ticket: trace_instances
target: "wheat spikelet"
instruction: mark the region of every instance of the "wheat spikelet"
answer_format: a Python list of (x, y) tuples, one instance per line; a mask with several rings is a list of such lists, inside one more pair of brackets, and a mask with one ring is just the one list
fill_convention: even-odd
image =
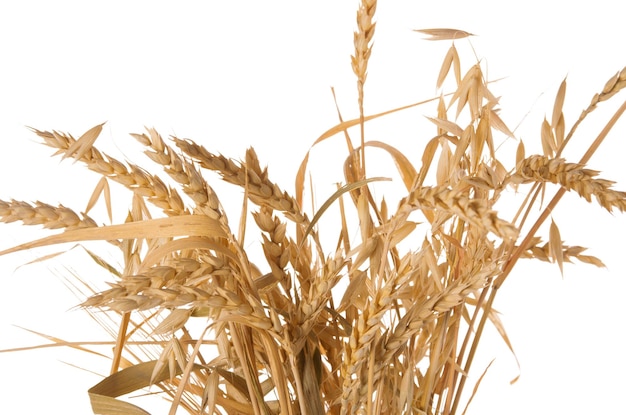
[(84, 214), (80, 216), (72, 210), (62, 205), (55, 207), (45, 203), (38, 201), (32, 204), (26, 202), (13, 200), (9, 201), (4, 201), (0, 200), (0, 222), (10, 223), (16, 221), (21, 221), (26, 225), (41, 225), (45, 228), (50, 229), (74, 229), (97, 226), (96, 222), (88, 216)]
[[(346, 357), (343, 361), (342, 368), (343, 379), (342, 410), (346, 412), (349, 408), (352, 414), (366, 406), (371, 397), (368, 393), (368, 380), (370, 380), (374, 389), (379, 388), (380, 375), (376, 372), (371, 380), (368, 371), (368, 361), (380, 339), (385, 325), (383, 318), (393, 307), (398, 296), (399, 289), (407, 284), (412, 275), (407, 272), (407, 268), (403, 266), (401, 270), (387, 269), (372, 273), (379, 276), (381, 286), (377, 288), (373, 287), (374, 283), (370, 282), (367, 286), (371, 287), (351, 332), (345, 347)], [(390, 246), (385, 244), (380, 237), (376, 236), (372, 239), (377, 242), (369, 249), (371, 262), (375, 263), (375, 259), (388, 254), (382, 246)], [(387, 237), (392, 238), (391, 233)]]
[[(572, 259), (576, 259), (582, 262), (587, 263), (601, 267), (605, 267), (601, 260), (594, 256), (586, 255), (582, 253), (588, 249), (580, 246), (574, 246), (562, 245), (563, 254), (562, 255), (564, 262), (572, 262)], [(548, 242), (541, 245), (541, 237), (534, 237), (525, 252), (521, 256), (521, 258), (532, 258), (547, 262), (552, 262), (550, 254), (550, 247)]]
[(253, 202), (261, 206), (265, 205), (273, 209), (284, 213), (286, 217), (299, 224), (305, 224), (309, 221), (302, 213), (295, 199), (281, 189), (268, 178), (267, 169), (261, 169), (256, 154), (251, 147), (246, 153), (245, 166), (223, 156), (214, 154), (208, 151), (204, 147), (190, 141), (173, 138), (176, 145), (187, 155), (199, 163), (201, 167), (218, 172), (222, 177), (224, 181), (246, 188)]
[(376, 10), (377, 2), (374, 0), (363, 0), (361, 3), (357, 12), (357, 31), (354, 32), (354, 54), (352, 57), (352, 68), (354, 73), (357, 77), (357, 85), (359, 96), (360, 107), (362, 107), (363, 93), (363, 88), (367, 74), (367, 67), (371, 52), (371, 43), (374, 35), (376, 23), (372, 21)]
[(196, 213), (202, 213), (214, 219), (218, 219), (222, 221), (225, 228), (228, 228), (227, 217), (223, 212), (218, 198), (216, 194), (199, 172), (191, 163), (184, 159), (165, 143), (159, 133), (151, 128), (147, 129), (149, 135), (143, 134), (130, 134), (149, 149), (144, 152), (149, 158), (163, 167), (166, 173), (182, 186), (184, 192), (193, 200), (196, 205)]
[(475, 198), (470, 198), (465, 191), (454, 190), (444, 186), (434, 186), (436, 187), (423, 186), (411, 192), (405, 201), (411, 208), (439, 210), (450, 213), (450, 215), (457, 215), (471, 223), (475, 224), (481, 228), (488, 230), (503, 238), (516, 238), (518, 233), (517, 227), (499, 218), (496, 212), (491, 209), (487, 200)]
[[(131, 164), (127, 167), (124, 163), (102, 153), (90, 145), (79, 153), (71, 153), (71, 157), (78, 157), (77, 160), (84, 162), (89, 169), (123, 185), (138, 195), (142, 196), (169, 215), (187, 214), (183, 201), (175, 189), (168, 188), (158, 176), (150, 174), (141, 168)], [(33, 129), (36, 134), (43, 139), (45, 144), (58, 150), (56, 154), (65, 154), (78, 142), (70, 135), (54, 131), (50, 132)]]
[(577, 163), (567, 163), (563, 158), (549, 158), (544, 156), (534, 155), (525, 159), (518, 165), (515, 173), (510, 178), (511, 182), (516, 184), (534, 182), (548, 182), (560, 185), (566, 189), (574, 191), (590, 203), (592, 196), (596, 198), (599, 204), (610, 212), (614, 207), (622, 211), (626, 210), (626, 192), (616, 191), (610, 188), (615, 182), (596, 178), (599, 172), (588, 169)]

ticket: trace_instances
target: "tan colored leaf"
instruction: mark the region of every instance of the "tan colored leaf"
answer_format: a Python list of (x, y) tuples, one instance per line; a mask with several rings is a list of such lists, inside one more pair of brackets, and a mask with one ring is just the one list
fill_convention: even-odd
[(453, 40), (460, 39), (474, 35), (471, 33), (457, 29), (445, 28), (434, 28), (432, 29), (415, 29), (414, 31), (429, 36), (425, 40), (435, 41), (440, 40)]
[[(92, 409), (95, 414), (110, 415), (145, 415), (150, 414), (137, 406), (113, 398), (115, 398), (147, 387), (151, 384), (150, 380), (157, 361), (148, 361), (126, 368), (107, 377), (103, 380), (89, 389), (88, 393), (90, 398)], [(169, 376), (168, 372), (165, 368), (154, 378), (154, 383), (158, 383), (166, 380)], [(193, 365), (193, 372), (203, 368), (198, 365)], [(176, 373), (177, 375), (181, 373), (180, 367)]]
[(388, 152), (392, 158), (407, 190), (410, 191), (414, 184), (417, 177), (417, 172), (414, 166), (404, 154), (396, 148), (386, 143), (379, 141), (369, 141), (365, 144), (367, 146), (380, 148)]
[(43, 238), (13, 247), (0, 252), (0, 256), (19, 251), (62, 243), (92, 240), (104, 240), (150, 238), (185, 236), (203, 236), (222, 237), (226, 236), (219, 222), (204, 215), (183, 215), (128, 223), (95, 228), (88, 228), (69, 230), (59, 234)]
[[(377, 181), (389, 181), (392, 179), (381, 177), (376, 177), (348, 184), (342, 187), (330, 196), (318, 210), (314, 216), (311, 220), (311, 222), (305, 231), (302, 239), (305, 240), (312, 231), (315, 226), (321, 217), (327, 210), (333, 202), (337, 200), (343, 194), (352, 190), (359, 188), (368, 184), (369, 183)], [(0, 251), (0, 256), (2, 253)]]
[(479, 377), (476, 382), (474, 386), (471, 394), (469, 398), (461, 415), (465, 415), (473, 399), (476, 395), (479, 387), (481, 383), (495, 359), (492, 359), (489, 363), (485, 368), (483, 372)]
[(236, 261), (238, 258), (233, 252), (222, 245), (205, 237), (197, 236), (192, 236), (185, 238), (181, 238), (166, 242), (165, 243), (155, 247), (146, 254), (139, 268), (139, 272), (144, 272), (154, 265), (157, 265), (160, 260), (173, 252), (186, 249), (207, 250), (212, 250), (231, 258)]
[[(360, 118), (350, 120), (341, 122), (328, 130), (315, 140), (311, 147), (312, 148), (316, 145), (337, 134), (345, 131), (349, 128), (360, 124)], [(309, 155), (311, 150), (309, 150), (300, 165), (296, 177), (296, 200), (301, 207), (302, 205), (303, 193), (305, 176), (308, 163)], [(432, 98), (390, 110), (364, 117), (363, 121), (366, 122), (383, 116), (429, 103), (439, 99), (439, 97)]]
[(92, 410), (94, 414), (105, 415), (150, 415), (150, 413), (135, 405), (110, 397), (98, 394), (90, 394), (90, 398)]

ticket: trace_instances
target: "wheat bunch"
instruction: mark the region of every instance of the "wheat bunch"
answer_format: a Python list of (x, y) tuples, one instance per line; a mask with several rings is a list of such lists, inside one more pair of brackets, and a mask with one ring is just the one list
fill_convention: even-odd
[[(493, 308), (496, 293), (521, 257), (559, 263), (574, 259), (599, 266), (604, 264), (577, 245), (564, 245), (554, 221), (546, 241), (536, 234), (565, 191), (572, 191), (608, 210), (626, 208), (626, 193), (612, 189), (613, 182), (599, 178), (596, 171), (586, 167), (590, 156), (625, 109), (618, 111), (580, 162), (572, 164), (560, 154), (585, 116), (624, 87), (624, 70), (612, 77), (567, 133), (564, 115), (565, 82), (558, 91), (550, 121), (544, 120), (539, 139), (545, 154), (526, 156), (521, 141), (514, 166), (499, 154), (499, 141), (514, 135), (499, 116), (498, 103), (479, 61), (464, 72), (454, 42), (445, 56), (435, 85), (441, 89), (452, 69), (456, 90), (421, 103), (365, 116), (364, 93), (375, 28), (376, 1), (362, 1), (358, 7), (352, 68), (357, 80), (359, 118), (340, 122), (319, 137), (312, 146), (343, 132), (347, 145), (343, 181), (324, 203), (308, 212), (303, 202), (306, 155), (297, 174), (293, 193), (276, 184), (251, 147), (240, 161), (214, 152), (188, 139), (164, 138), (152, 128), (132, 136), (144, 147), (144, 153), (164, 174), (101, 153), (95, 144), (103, 125), (96, 126), (77, 138), (55, 131), (32, 130), (56, 155), (77, 160), (102, 177), (82, 215), (62, 205), (55, 207), (42, 202), (0, 201), (0, 221), (62, 229), (62, 233), (1, 251), (0, 255), (50, 244), (98, 239), (112, 241), (122, 264), (116, 267), (92, 252), (90, 257), (112, 274), (108, 289), (92, 293), (81, 305), (115, 337), (110, 375), (89, 390), (95, 413), (146, 413), (118, 396), (154, 385), (170, 399), (170, 415), (182, 408), (190, 413), (267, 414), (461, 414), (461, 398), (485, 324), (490, 320), (510, 344)], [(392, 144), (366, 139), (365, 122), (432, 101), (438, 105), (432, 117), (433, 131), (420, 131), (425, 140), (418, 166)], [(87, 215), (110, 181), (117, 182), (133, 196), (124, 223), (100, 226)], [(383, 179), (367, 176), (365, 148), (374, 147), (392, 156), (405, 189), (396, 207), (387, 204)], [(244, 194), (241, 212), (226, 212), (209, 178), (212, 173)], [(340, 211), (335, 244), (330, 251), (321, 243), (318, 230), (337, 203)], [(472, 34), (457, 29), (426, 29), (418, 31), (437, 41), (458, 41)], [(501, 204), (502, 194), (532, 188), (513, 216)], [(556, 187), (556, 194), (546, 207), (537, 209), (536, 200), (549, 184)], [(353, 144), (348, 130), (359, 126), (359, 145)], [(239, 229), (231, 230), (229, 217), (239, 217)], [(369, 189), (372, 182), (382, 182), (379, 193)], [(249, 240), (260, 243), (260, 253), (252, 249)]]

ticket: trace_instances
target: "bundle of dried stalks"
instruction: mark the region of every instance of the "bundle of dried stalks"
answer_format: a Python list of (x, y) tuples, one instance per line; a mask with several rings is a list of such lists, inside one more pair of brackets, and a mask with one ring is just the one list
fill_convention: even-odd
[[(401, 414), (461, 414), (461, 395), (485, 324), (490, 319), (509, 343), (492, 308), (494, 296), (520, 257), (562, 263), (574, 259), (601, 266), (598, 258), (581, 254), (585, 248), (564, 245), (553, 221), (546, 243), (536, 233), (565, 191), (573, 191), (609, 210), (626, 208), (626, 193), (613, 190), (611, 184), (584, 165), (626, 107), (621, 107), (579, 163), (566, 162), (560, 155), (579, 124), (600, 103), (612, 97), (624, 86), (624, 70), (611, 79), (566, 135), (563, 107), (565, 82), (558, 92), (551, 122), (545, 121), (541, 131), (542, 155), (526, 156), (521, 141), (514, 166), (498, 158), (497, 140), (513, 134), (498, 115), (498, 104), (477, 62), (464, 75), (454, 42), (446, 55), (436, 84), (440, 89), (452, 68), (457, 90), (441, 97), (418, 167), (391, 144), (365, 140), (365, 122), (408, 107), (370, 116), (363, 114), (364, 89), (374, 33), (376, 1), (364, 0), (358, 10), (352, 67), (357, 78), (359, 119), (340, 122), (316, 140), (314, 145), (343, 132), (349, 145), (344, 167), (345, 183), (314, 214), (303, 209), (304, 173), (308, 167), (308, 155), (303, 159), (293, 194), (280, 188), (250, 148), (241, 162), (215, 153), (191, 141), (174, 137), (166, 141), (153, 129), (132, 136), (144, 146), (147, 157), (161, 167), (169, 178), (150, 173), (151, 169), (120, 161), (97, 150), (94, 144), (103, 126), (96, 126), (77, 139), (56, 131), (32, 130), (58, 155), (78, 161), (103, 177), (88, 203), (88, 211), (103, 195), (110, 215), (109, 181), (117, 182), (133, 193), (133, 203), (124, 224), (105, 226), (66, 207), (54, 207), (41, 202), (0, 201), (0, 220), (65, 230), (59, 234), (2, 251), (0, 255), (24, 249), (71, 241), (108, 240), (119, 250), (125, 267), (118, 269), (94, 254), (94, 260), (113, 274), (109, 289), (93, 294), (80, 305), (88, 310), (105, 310), (117, 323), (110, 376), (89, 390), (95, 414), (138, 414), (146, 412), (116, 397), (154, 384), (171, 399), (170, 415), (182, 408), (193, 414)], [(364, 158), (367, 146), (385, 150), (392, 156), (407, 191), (394, 209), (369, 191), (370, 182), (382, 180), (368, 176)], [(226, 212), (205, 176), (211, 170), (246, 194), (242, 212)], [(336, 249), (325, 252), (315, 229), (334, 201), (339, 201), (342, 227), (336, 231)], [(497, 213), (501, 194), (529, 186), (530, 192), (510, 219)], [(459, 40), (472, 34), (454, 29), (430, 29), (420, 31), (435, 40)], [(264, 260), (259, 261), (243, 244), (245, 238), (261, 241)], [(537, 197), (550, 185), (557, 189), (551, 202), (543, 209), (536, 206)], [(354, 143), (347, 132), (351, 126), (360, 126), (360, 137)], [(240, 215), (239, 229), (231, 229), (227, 216)], [(358, 229), (351, 229), (349, 217), (356, 216)], [(254, 224), (246, 223), (249, 202)]]

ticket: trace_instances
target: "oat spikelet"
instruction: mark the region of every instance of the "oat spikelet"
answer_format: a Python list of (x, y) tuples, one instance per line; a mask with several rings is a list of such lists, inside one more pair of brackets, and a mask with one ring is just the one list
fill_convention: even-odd
[(590, 112), (594, 110), (598, 103), (605, 101), (609, 99), (623, 89), (626, 85), (626, 67), (612, 77), (605, 85), (603, 89), (599, 94), (595, 94), (586, 112)]
[(621, 71), (616, 74), (607, 81), (602, 91), (595, 94), (587, 108), (583, 110), (581, 114), (573, 125), (556, 154), (557, 157), (561, 155), (565, 147), (570, 140), (580, 124), (590, 113), (596, 109), (599, 103), (606, 101), (622, 90), (626, 85), (626, 66)]

